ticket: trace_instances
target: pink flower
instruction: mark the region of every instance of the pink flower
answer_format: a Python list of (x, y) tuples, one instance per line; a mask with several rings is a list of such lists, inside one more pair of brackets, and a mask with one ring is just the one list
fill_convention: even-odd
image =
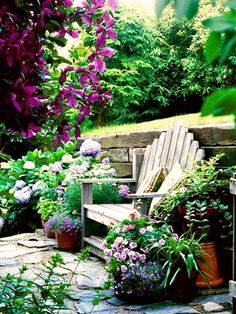
[(131, 260), (135, 260), (139, 257), (138, 256), (137, 252), (134, 251), (130, 251), (129, 254), (128, 254)]
[(126, 260), (127, 256), (127, 254), (123, 252), (122, 251), (120, 258), (122, 261)]
[(144, 254), (140, 254), (139, 257), (141, 261), (145, 261), (146, 259), (146, 255)]
[(164, 239), (160, 239), (158, 243), (162, 246), (165, 245), (165, 240)]
[(177, 233), (173, 233), (173, 237), (175, 240), (176, 241), (180, 240), (179, 239), (179, 237)]
[(123, 231), (134, 230), (135, 228), (135, 226), (131, 224), (127, 224), (129, 225), (124, 225), (123, 227)]
[(124, 265), (121, 266), (121, 271), (122, 273), (126, 273), (127, 271), (127, 267)]
[(110, 257), (109, 256), (105, 256), (105, 260), (107, 264), (108, 263), (110, 262)]
[(119, 252), (115, 252), (113, 256), (117, 259), (120, 259), (121, 254)]
[(142, 234), (145, 234), (147, 230), (146, 228), (142, 228), (138, 231)]
[(133, 242), (132, 241), (129, 245), (131, 249), (133, 249), (137, 247), (137, 243)]

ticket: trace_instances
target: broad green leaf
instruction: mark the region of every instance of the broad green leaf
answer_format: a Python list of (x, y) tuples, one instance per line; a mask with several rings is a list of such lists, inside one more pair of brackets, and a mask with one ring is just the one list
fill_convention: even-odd
[(226, 4), (225, 5), (230, 8), (236, 9), (236, 0), (230, 0), (226, 1)]
[(206, 98), (203, 104), (201, 111), (201, 115), (203, 116), (210, 115), (210, 114), (214, 116), (224, 115), (235, 114), (236, 112), (236, 88), (222, 88), (224, 89), (219, 89)]
[(162, 13), (165, 8), (170, 2), (170, 0), (156, 0), (155, 5), (156, 9), (156, 13), (157, 17), (160, 17)]
[(100, 298), (99, 297), (95, 297), (92, 301), (93, 306), (97, 306), (100, 302)]
[(204, 22), (203, 20), (203, 24), (206, 28), (207, 27), (216, 32), (223, 32), (229, 30), (233, 30), (236, 24), (236, 17), (234, 17), (230, 15), (223, 15), (225, 16), (220, 16), (207, 19)]
[(188, 19), (190, 19), (194, 17), (197, 14), (199, 5), (199, 0), (175, 0), (175, 4), (177, 17), (181, 19), (185, 17)]
[(236, 35), (234, 35), (229, 39), (224, 40), (227, 42), (223, 45), (223, 48), (222, 53), (219, 60), (220, 64), (223, 64), (227, 58), (228, 58), (235, 47), (236, 45)]
[(210, 32), (205, 45), (205, 50), (206, 60), (209, 64), (213, 62), (214, 60), (218, 58), (221, 52), (222, 48), (222, 43), (223, 43), (222, 39), (221, 34), (214, 32)]

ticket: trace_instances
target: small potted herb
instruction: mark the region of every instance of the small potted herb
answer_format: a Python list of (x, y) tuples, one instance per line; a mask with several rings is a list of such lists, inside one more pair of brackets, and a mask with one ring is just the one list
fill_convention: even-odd
[(57, 213), (53, 216), (52, 216), (48, 223), (50, 231), (50, 227), (51, 228), (55, 230), (58, 248), (66, 250), (75, 249), (76, 245), (77, 245), (81, 230), (81, 223), (79, 219), (73, 217), (69, 214), (65, 213)]
[(51, 217), (57, 212), (59, 212), (62, 208), (62, 207), (61, 203), (56, 200), (53, 200), (40, 198), (37, 207), (39, 215), (40, 214), (42, 222), (42, 224), (44, 228), (44, 230), (48, 238), (55, 238), (55, 233), (53, 229), (49, 228), (49, 225), (51, 225), (51, 221), (50, 223), (47, 223), (50, 218)]

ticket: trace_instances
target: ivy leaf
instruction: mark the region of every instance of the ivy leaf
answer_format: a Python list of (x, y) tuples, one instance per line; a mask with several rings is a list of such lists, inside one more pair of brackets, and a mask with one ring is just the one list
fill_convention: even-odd
[(210, 115), (216, 116), (225, 115), (236, 114), (236, 88), (221, 88), (223, 89), (219, 89), (207, 97), (204, 102), (201, 111), (201, 115), (204, 116), (212, 114)]
[(216, 59), (218, 58), (222, 50), (222, 46), (223, 42), (222, 39), (221, 34), (220, 34), (216, 32), (210, 32), (205, 45), (205, 49), (206, 61), (210, 64)]
[(170, 0), (156, 0), (155, 4), (156, 10), (156, 14), (158, 18), (160, 17), (162, 13), (165, 8), (170, 2)]
[(197, 14), (199, 5), (199, 0), (175, 0), (175, 4), (177, 17), (181, 19), (185, 17), (188, 19), (190, 19), (194, 17)]
[(204, 22), (203, 20), (203, 24), (206, 28), (207, 27), (216, 32), (223, 32), (229, 30), (233, 30), (236, 24), (236, 17), (235, 17), (231, 15), (223, 15), (225, 16), (220, 16), (207, 19)]

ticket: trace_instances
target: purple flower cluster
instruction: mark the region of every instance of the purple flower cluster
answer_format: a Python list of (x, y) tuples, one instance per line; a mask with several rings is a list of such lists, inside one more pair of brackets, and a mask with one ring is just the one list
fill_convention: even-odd
[[(52, 0), (24, 1), (2, 0), (0, 6), (0, 47), (1, 61), (0, 66), (1, 78), (0, 91), (1, 97), (0, 102), (1, 116), (8, 129), (20, 132), (23, 136), (30, 138), (40, 131), (39, 125), (43, 124), (46, 119), (59, 115), (66, 106), (73, 107), (79, 107), (80, 111), (78, 118), (78, 123), (82, 122), (85, 116), (90, 113), (90, 106), (94, 104), (104, 105), (111, 96), (111, 92), (103, 90), (98, 80), (100, 74), (104, 71), (106, 66), (104, 58), (111, 58), (116, 51), (106, 46), (107, 40), (116, 39), (116, 33), (114, 29), (115, 21), (111, 12), (117, 7), (117, 0), (108, 0), (108, 7), (105, 0), (81, 1), (79, 5), (72, 10), (73, 0)], [(89, 64), (87, 68), (74, 68), (70, 66), (62, 70), (59, 82), (61, 86), (55, 96), (47, 95), (42, 83), (46, 81), (50, 74), (46, 66), (46, 61), (44, 57), (44, 43), (47, 42), (47, 47), (54, 46), (54, 42), (64, 45), (65, 35), (68, 34), (74, 38), (78, 37), (78, 30), (74, 28), (76, 23), (85, 27), (95, 25), (97, 38), (94, 50), (88, 58)], [(67, 142), (70, 137), (69, 132), (72, 127), (65, 117), (58, 126), (59, 135), (55, 139), (58, 143), (62, 140)], [(67, 76), (72, 70), (74, 79), (67, 80)], [(78, 126), (75, 130), (78, 137), (79, 133)], [(50, 36), (45, 35), (49, 32)], [(39, 115), (40, 110), (43, 114)]]
[(156, 262), (148, 262), (144, 263), (138, 261), (133, 264), (132, 267), (128, 267), (124, 266), (125, 270), (122, 273), (122, 266), (121, 269), (121, 273), (119, 277), (119, 280), (115, 280), (115, 289), (116, 293), (121, 294), (135, 295), (137, 297), (143, 297), (143, 296), (147, 297), (152, 296), (159, 293), (163, 289), (161, 284), (163, 277), (160, 267)]
[(74, 219), (68, 216), (64, 213), (58, 213), (51, 217), (50, 224), (55, 231), (59, 233), (64, 232), (66, 232), (72, 234), (78, 234), (81, 229), (81, 223), (78, 219)]
[(86, 139), (82, 144), (80, 148), (80, 151), (83, 156), (91, 156), (95, 158), (101, 152), (101, 148), (100, 144), (96, 141), (90, 139)]
[(119, 190), (118, 192), (120, 196), (124, 198), (128, 196), (126, 195), (128, 195), (130, 191), (128, 186), (126, 185), (121, 185), (119, 186)]

